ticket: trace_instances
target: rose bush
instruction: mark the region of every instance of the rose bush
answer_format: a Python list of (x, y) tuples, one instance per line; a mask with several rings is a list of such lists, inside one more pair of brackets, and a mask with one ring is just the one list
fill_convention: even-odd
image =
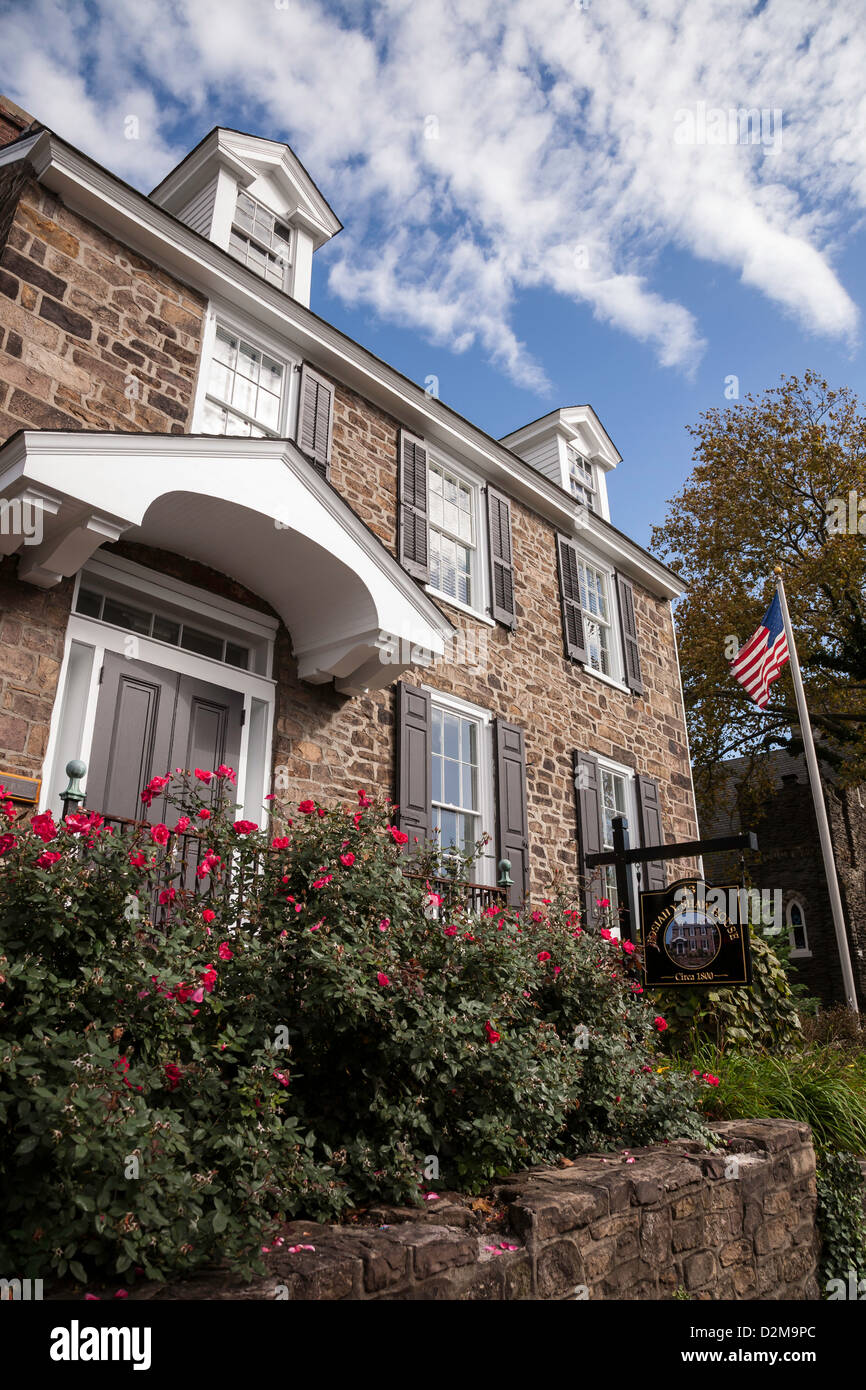
[(656, 1046), (664, 1020), (643, 996), (628, 953), (605, 929), (583, 928), (577, 912), (560, 893), (525, 911), (448, 909), (424, 879), (432, 860), (419, 854), (412, 878), (392, 809), (359, 792), (357, 806), (325, 808), (309, 800), (270, 812), (271, 832), (233, 817), (230, 768), (154, 779), (141, 799), (168, 796), (179, 820), (112, 833), (98, 815), (13, 817), (11, 804), (0, 805), (0, 1027), (0, 1166), (6, 1263), (23, 1275), (87, 1278), (112, 1271), (174, 1277), (223, 1255), (250, 1270), (282, 1219), (298, 1215), (327, 1219), (370, 1200), (417, 1201), (434, 1157), (440, 1185), (474, 1190), (510, 1169), (587, 1148), (706, 1134), (696, 1104), (704, 1082), (661, 1061)]

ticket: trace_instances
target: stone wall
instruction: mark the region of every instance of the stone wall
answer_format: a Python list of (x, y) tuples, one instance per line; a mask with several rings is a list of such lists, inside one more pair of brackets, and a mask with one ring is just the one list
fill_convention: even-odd
[[(0, 262), (0, 440), (21, 427), (123, 429), (181, 433), (189, 428), (201, 338), (204, 300), (76, 215), (19, 170), (0, 171), (0, 228), (7, 226)], [(572, 750), (594, 751), (659, 780), (664, 832), (668, 839), (694, 839), (696, 830), (670, 604), (634, 587), (645, 689), (641, 698), (613, 687), (565, 659), (563, 653), (554, 527), (516, 500), (512, 505), (517, 613), (515, 632), (479, 621), (442, 602), (459, 633), (448, 659), (411, 678), (465, 699), (525, 730), (532, 886), (537, 893), (557, 873), (574, 882), (578, 867)], [(280, 629), (276, 657), (278, 704), (273, 755), (278, 791), (290, 798), (352, 799), (359, 784), (395, 794), (394, 688), (362, 699), (299, 682), (288, 633)], [(391, 552), (395, 553), (399, 422), (338, 383), (335, 397), (332, 483)], [(156, 566), (205, 587), (222, 583), (213, 573), (202, 582), (183, 558), (160, 557)], [(12, 746), (21, 734), (18, 724), (8, 747), (0, 745), (0, 767), (20, 766), (24, 750)], [(44, 601), (26, 590), (13, 600), (21, 612)], [(48, 709), (56, 691), (47, 673), (39, 694)], [(48, 734), (44, 723), (41, 734), (26, 733), (34, 748)], [(46, 712), (32, 706), (35, 720)]]
[(19, 429), (90, 429), (182, 433), (189, 427), (199, 357), (205, 300), (74, 213), (32, 179), (22, 183), (21, 165), (0, 169), (0, 231), (6, 231), (0, 246), (0, 442)]
[[(798, 980), (827, 1007), (844, 1003), (841, 969), (813, 802), (802, 757), (792, 759), (782, 750), (769, 755), (770, 781), (767, 792), (744, 818), (738, 807), (735, 779), (745, 775), (746, 760), (736, 759), (717, 799), (712, 803), (699, 796), (701, 835), (710, 836), (756, 830), (760, 850), (745, 854), (748, 881), (756, 888), (782, 892), (785, 911), (793, 898), (803, 906), (810, 956), (794, 958)], [(823, 786), (860, 1007), (866, 1006), (866, 787), (840, 787), (825, 770)], [(740, 882), (738, 854), (708, 855), (705, 862), (708, 878), (720, 882)]]
[[(283, 1230), (284, 1246), (266, 1257), (268, 1276), (245, 1286), (214, 1276), (163, 1289), (153, 1286), (135, 1291), (132, 1297), (326, 1300), (556, 1300), (666, 1299), (687, 1294), (692, 1300), (809, 1300), (818, 1298), (815, 1157), (808, 1127), (786, 1119), (716, 1123), (722, 1147), (711, 1154), (692, 1143), (657, 1145), (626, 1154), (586, 1155), (563, 1167), (529, 1170), (494, 1188), (491, 1205), (504, 1208), (503, 1230), (478, 1232), (480, 1221), (469, 1206), (443, 1194), (420, 1211), (382, 1207), (367, 1214), (376, 1225), (341, 1227), (295, 1221)], [(288, 1252), (288, 1245), (313, 1244), (315, 1251)]]
[(71, 604), (72, 581), (68, 580), (53, 589), (43, 590), (20, 583), (15, 576), (17, 556), (0, 559), (0, 766), (4, 772), (39, 778), (47, 745), (51, 714), (63, 653), (65, 633)]
[[(0, 442), (21, 428), (131, 430), (178, 433), (188, 428), (198, 367), (204, 300), (73, 213), (31, 179), (27, 169), (14, 164), (0, 170)], [(17, 560), (13, 557), (0, 564), (0, 769), (38, 777), (46, 746), (71, 598), (71, 581), (45, 593), (15, 579)]]
[[(640, 638), (645, 694), (640, 697), (618, 690), (564, 658), (554, 527), (521, 503), (512, 499), (517, 625), (515, 632), (482, 623), (443, 600), (439, 604), (458, 632), (450, 658), (437, 663), (430, 672), (407, 677), (460, 697), (522, 727), (525, 731), (532, 882), (537, 892), (557, 873), (574, 882), (577, 870), (576, 815), (571, 754), (575, 748), (600, 754), (659, 780), (665, 838), (689, 840), (697, 834), (670, 604), (635, 586), (636, 619)], [(278, 724), (275, 763), (287, 770), (289, 796), (353, 796), (355, 786), (372, 783), (390, 794), (394, 787), (394, 691), (350, 701), (332, 692), (310, 691), (297, 682), (288, 643), (281, 651), (278, 674), (284, 709)], [(398, 421), (336, 383), (331, 481), (392, 552), (396, 554)], [(671, 878), (692, 867), (672, 862), (669, 867)]]

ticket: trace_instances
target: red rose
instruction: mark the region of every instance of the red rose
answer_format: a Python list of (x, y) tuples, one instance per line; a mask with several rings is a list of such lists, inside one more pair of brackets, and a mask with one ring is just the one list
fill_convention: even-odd
[(542, 951), (537, 954), (538, 961), (542, 963), (551, 959), (551, 953), (546, 951)]
[(182, 1073), (179, 1067), (174, 1064), (166, 1064), (164, 1067), (164, 1072), (170, 1091), (176, 1089), (182, 1079)]
[(207, 820), (211, 818), (211, 811), (206, 808), (201, 808), (198, 812), (198, 818), (203, 820)]
[(211, 908), (207, 908), (202, 911), (202, 916), (205, 923), (210, 923), (216, 918), (216, 914)]
[(31, 817), (31, 824), (34, 834), (36, 835), (46, 843), (55, 838), (57, 831), (51, 811), (47, 811)]
[(287, 835), (282, 837), (275, 837), (272, 841), (271, 847), (276, 850), (280, 850), (288, 848), (291, 841)]
[(660, 1016), (656, 1016), (653, 1021), (658, 1031), (661, 1032), (665, 1031), (668, 1027), (668, 1025), (664, 1018)]
[(408, 843), (409, 837), (407, 833), (403, 832), (394, 826), (389, 826), (388, 830), (392, 837), (395, 843), (402, 846)]
[(236, 775), (234, 770), (222, 763), (213, 774), (219, 779), (228, 779), (231, 783), (236, 783)]
[(208, 785), (213, 775), (212, 772), (196, 768), (195, 771), (195, 777), (199, 780)]
[(239, 820), (233, 824), (233, 829), (237, 835), (248, 835), (259, 829), (257, 824), (247, 820)]
[(152, 842), (160, 846), (166, 846), (170, 837), (170, 833), (168, 827), (163, 823), (159, 823), (152, 828), (151, 833)]
[(484, 1025), (487, 1036), (488, 1043), (492, 1045), (498, 1043), (501, 1039), (501, 1034), (493, 1028), (492, 1023), (488, 1020)]
[(313, 814), (316, 809), (315, 802), (308, 799), (299, 803), (298, 809), (301, 813), (306, 815)]
[(227, 942), (221, 942), (218, 948), (218, 955), (221, 960), (227, 961), (233, 958), (233, 954)]
[(388, 976), (382, 972), (377, 973), (377, 980), (381, 988), (387, 988), (390, 984), (390, 980)]
[(215, 984), (218, 978), (218, 973), (213, 966), (209, 966), (205, 971), (201, 977), (203, 986), (208, 993), (212, 992)]
[(340, 862), (346, 867), (352, 867), (355, 862), (355, 856), (353, 852), (349, 852), (340, 855)]

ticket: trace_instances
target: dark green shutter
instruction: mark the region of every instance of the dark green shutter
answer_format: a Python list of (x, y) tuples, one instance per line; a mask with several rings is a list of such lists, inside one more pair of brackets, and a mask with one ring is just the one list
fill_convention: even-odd
[(301, 369), (298, 415), (297, 446), (307, 456), (324, 478), (329, 479), (333, 414), (334, 386), (305, 363)]
[(632, 582), (617, 572), (616, 581), (622, 638), (625, 676), (626, 683), (633, 692), (643, 695), (644, 689), (642, 678), (639, 645), (635, 615), (634, 592)]
[(602, 869), (587, 869), (585, 862), (586, 856), (602, 852), (603, 842), (601, 791), (598, 760), (594, 755), (575, 750), (573, 754), (573, 766), (577, 820), (579, 873), (584, 887), (584, 921), (591, 921), (595, 914), (595, 899), (601, 897)]
[(432, 837), (431, 704), (429, 694), (423, 690), (400, 681), (397, 686), (397, 795), (399, 827), (410, 836), (408, 850), (413, 850), (416, 840), (421, 846)]
[(497, 783), (497, 836), (498, 858), (510, 860), (513, 886), (510, 892), (510, 903), (516, 906), (522, 905), (530, 890), (528, 815), (527, 811), (525, 739), (523, 729), (496, 718), (494, 722), (494, 740)]
[(427, 451), (423, 441), (401, 429), (399, 438), (398, 497), (398, 553), (400, 564), (413, 577), (426, 583), (429, 578)]
[(565, 536), (557, 536), (557, 544), (564, 644), (566, 656), (575, 661), (586, 662), (587, 654), (580, 594), (577, 548)]
[[(664, 844), (660, 802), (659, 785), (656, 780), (648, 776), (638, 776), (637, 780), (642, 847), (656, 846)], [(641, 891), (652, 891), (664, 888), (667, 882), (664, 860), (639, 865)]]
[(495, 620), (512, 629), (516, 627), (516, 611), (510, 501), (488, 485), (487, 490), (488, 531), (491, 585), (491, 612)]

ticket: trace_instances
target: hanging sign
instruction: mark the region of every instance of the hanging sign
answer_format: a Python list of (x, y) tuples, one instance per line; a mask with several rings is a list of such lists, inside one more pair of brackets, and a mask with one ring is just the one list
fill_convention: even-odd
[(748, 913), (740, 912), (740, 889), (731, 885), (711, 885), (696, 879), (683, 879), (664, 889), (640, 893), (640, 917), (644, 978), (645, 987), (686, 987), (744, 985), (752, 982)]

